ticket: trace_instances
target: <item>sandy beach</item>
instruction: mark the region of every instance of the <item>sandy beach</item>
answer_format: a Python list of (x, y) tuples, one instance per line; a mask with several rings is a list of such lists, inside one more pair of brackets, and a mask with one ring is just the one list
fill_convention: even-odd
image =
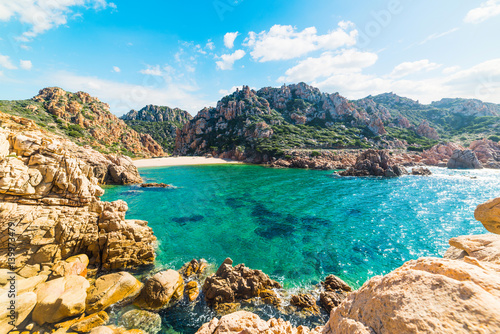
[(213, 158), (209, 158), (196, 156), (183, 156), (179, 157), (174, 157), (158, 158), (146, 159), (134, 160), (134, 165), (139, 168), (144, 167), (158, 167), (171, 166), (194, 165), (217, 164), (236, 164), (241, 162), (228, 159)]

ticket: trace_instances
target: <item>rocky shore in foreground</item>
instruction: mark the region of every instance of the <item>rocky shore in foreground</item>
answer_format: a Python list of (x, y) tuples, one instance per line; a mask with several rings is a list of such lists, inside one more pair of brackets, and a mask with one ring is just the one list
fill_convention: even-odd
[[(193, 260), (178, 270), (154, 270), (156, 239), (145, 221), (124, 219), (128, 207), (124, 201), (102, 202), (99, 198), (104, 192), (99, 185), (117, 175), (122, 183), (140, 181), (136, 170), (126, 164), (127, 159), (119, 157), (112, 159), (88, 148), (81, 148), (59, 137), (46, 133), (27, 120), (0, 114), (0, 216), (2, 235), (0, 253), (0, 301), (2, 305), (16, 305), (11, 309), (0, 309), (0, 333), (44, 334), (49, 333), (138, 334), (142, 333), (155, 334), (161, 330), (161, 313), (183, 300), (193, 305), (202, 301), (220, 315), (200, 327), (198, 333), (371, 333), (410, 333), (429, 332), (452, 333), (495, 333), (500, 331), (498, 316), (500, 309), (500, 236), (493, 234), (457, 237), (450, 240), (450, 248), (442, 258), (428, 257), (410, 261), (387, 275), (373, 277), (355, 292), (337, 276), (329, 275), (317, 288), (318, 294), (306, 291), (285, 297), (281, 284), (263, 273), (227, 259), (212, 273), (203, 260)], [(285, 313), (295, 312), (306, 315), (329, 314), (329, 320), (314, 329), (294, 325), (281, 319), (264, 320), (244, 308), (262, 303)], [(491, 232), (500, 234), (500, 198), (478, 205), (474, 216)], [(135, 276), (138, 268), (142, 268), (142, 274)]]

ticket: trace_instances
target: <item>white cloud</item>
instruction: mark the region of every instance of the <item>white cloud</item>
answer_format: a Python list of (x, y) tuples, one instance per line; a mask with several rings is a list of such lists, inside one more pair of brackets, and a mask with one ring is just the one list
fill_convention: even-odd
[(229, 32), (225, 34), (224, 39), (224, 44), (227, 48), (232, 49), (234, 46), (234, 42), (237, 37), (240, 34), (237, 32), (232, 32), (234, 33)]
[(29, 60), (20, 60), (20, 67), (25, 70), (31, 70), (32, 66), (32, 62)]
[(418, 44), (422, 45), (432, 40), (434, 40), (443, 37), (459, 30), (459, 29), (460, 28), (456, 27), (454, 28), (442, 33), (435, 33), (430, 35), (425, 39), (421, 42)]
[(285, 76), (279, 77), (278, 82), (299, 82), (303, 81), (308, 82), (315, 80), (322, 77), (327, 77), (337, 73), (346, 73), (359, 72), (364, 68), (368, 67), (376, 63), (378, 58), (377, 54), (369, 52), (362, 52), (352, 49), (342, 51), (339, 55), (332, 52), (326, 52), (317, 58), (310, 57), (299, 62), (299, 64), (289, 69), (285, 72)]
[(477, 24), (483, 22), (492, 17), (496, 16), (500, 14), (500, 0), (488, 0), (488, 1), (481, 3), (480, 6), (469, 11), (464, 19), (464, 22), (469, 23)]
[(451, 67), (447, 67), (442, 70), (442, 73), (445, 74), (451, 74), (457, 72), (459, 69), (460, 71), (460, 66), (449, 66)]
[(210, 50), (211, 51), (215, 49), (215, 46), (213, 42), (209, 39), (206, 44), (206, 48)]
[(85, 91), (98, 98), (102, 101), (110, 104), (111, 113), (122, 114), (132, 109), (139, 109), (148, 104), (166, 105), (172, 107), (178, 107), (187, 110), (193, 115), (204, 107), (215, 104), (214, 102), (204, 99), (203, 95), (199, 93), (199, 88), (195, 85), (190, 85), (177, 82), (169, 84), (165, 84), (159, 81), (148, 81), (148, 85), (137, 85), (102, 79), (96, 77), (86, 76), (80, 76), (71, 72), (60, 71), (44, 77), (40, 83), (40, 86), (58, 86), (70, 91)]
[(0, 54), (0, 66), (4, 68), (14, 70), (12, 69), (17, 69), (17, 68), (11, 61), (9, 56), (3, 55)]
[(120, 73), (121, 71), (121, 69), (117, 66), (113, 66), (113, 72)]
[(222, 60), (216, 62), (217, 68), (217, 69), (224, 70), (231, 70), (235, 61), (240, 59), (244, 57), (246, 53), (245, 52), (245, 51), (240, 49), (231, 54), (225, 54), (220, 57)]
[(231, 94), (237, 90), (235, 89), (238, 89), (242, 87), (243, 86), (234, 86), (232, 87), (228, 90), (224, 89), (220, 89), (219, 92), (220, 95), (225, 96)]
[(411, 62), (405, 62), (400, 64), (395, 67), (390, 76), (396, 78), (400, 78), (412, 74), (423, 71), (430, 71), (438, 68), (442, 65), (436, 63), (432, 63), (427, 59), (423, 59), (423, 60)]
[(0, 0), (0, 21), (8, 21), (12, 19), (18, 20), (22, 23), (32, 27), (17, 38), (25, 42), (31, 41), (34, 37), (51, 29), (67, 23), (68, 15), (72, 13), (71, 7), (80, 6), (91, 7), (97, 10), (104, 9), (108, 7), (112, 8), (116, 8), (115, 3), (109, 3), (104, 0), (14, 0)]
[(162, 76), (163, 74), (162, 70), (160, 69), (160, 65), (150, 66), (152, 65), (147, 65), (147, 68), (139, 71), (141, 74), (155, 76)]
[(275, 60), (285, 60), (300, 57), (310, 52), (318, 50), (334, 50), (342, 47), (355, 45), (358, 33), (351, 22), (341, 21), (338, 28), (324, 35), (318, 35), (315, 27), (310, 27), (300, 31), (289, 25), (274, 25), (268, 32), (264, 31), (258, 33), (250, 32), (249, 37), (245, 39), (245, 45), (252, 49), (250, 53), (253, 59), (263, 62)]

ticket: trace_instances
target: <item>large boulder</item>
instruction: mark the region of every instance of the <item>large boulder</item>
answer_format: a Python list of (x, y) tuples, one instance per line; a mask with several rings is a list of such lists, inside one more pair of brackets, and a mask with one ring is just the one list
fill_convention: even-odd
[(39, 285), (36, 292), (37, 296), (37, 303), (33, 311), (32, 317), (34, 321), (40, 325), (47, 323), (55, 323), (60, 321), (65, 318), (82, 314), (85, 310), (85, 301), (87, 296), (86, 292), (90, 285), (86, 279), (80, 276), (69, 276), (52, 280)]
[(87, 255), (83, 254), (79, 254), (68, 258), (66, 260), (57, 262), (51, 269), (52, 273), (50, 278), (55, 278), (67, 276), (76, 275), (86, 277), (87, 273), (87, 267), (89, 264), (89, 259)]
[(477, 158), (475, 153), (471, 150), (467, 149), (468, 150), (455, 150), (449, 160), (448, 159), (447, 168), (452, 169), (479, 169), (483, 168), (482, 164)]
[(325, 279), (321, 284), (324, 290), (320, 294), (320, 303), (323, 308), (329, 313), (330, 313), (332, 309), (336, 307), (346, 298), (347, 294), (352, 291), (351, 287), (341, 279), (334, 275), (328, 275)]
[(490, 200), (482, 204), (478, 205), (474, 213), (475, 218), (482, 223), (485, 228), (490, 232), (500, 234), (500, 197), (495, 199)]
[(117, 303), (123, 305), (133, 301), (139, 294), (143, 284), (130, 274), (126, 272), (120, 272), (101, 276), (96, 280), (94, 285), (89, 289), (86, 301), (86, 313), (89, 314), (98, 312), (106, 309), (110, 306)]
[(280, 333), (295, 334), (317, 334), (321, 333), (322, 328), (320, 327), (310, 330), (309, 328), (302, 326), (295, 328), (288, 322), (281, 319), (271, 319), (266, 322), (255, 314), (245, 311), (238, 311), (224, 316), (219, 319), (215, 318), (201, 326), (201, 327), (195, 334), (228, 334), (251, 333), (263, 333), (276, 334)]
[(231, 259), (227, 258), (218, 269), (216, 273), (206, 278), (202, 289), (205, 295), (205, 298), (209, 305), (215, 306), (222, 303), (232, 303), (256, 297), (267, 297), (268, 292), (273, 292), (272, 289), (281, 288), (279, 283), (269, 278), (266, 274), (259, 270), (253, 270), (240, 264), (233, 268)]
[(169, 269), (170, 270), (160, 272), (148, 279), (143, 288), (139, 297), (135, 303), (142, 308), (155, 310), (167, 307), (182, 298), (184, 290), (184, 281), (181, 275), (176, 271)]

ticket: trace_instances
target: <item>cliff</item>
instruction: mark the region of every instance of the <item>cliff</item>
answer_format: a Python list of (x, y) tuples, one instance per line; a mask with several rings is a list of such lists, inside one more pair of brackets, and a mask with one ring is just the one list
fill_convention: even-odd
[(88, 145), (97, 150), (104, 153), (114, 153), (145, 157), (158, 156), (164, 155), (162, 148), (147, 134), (138, 133), (129, 127), (110, 112), (109, 105), (83, 92), (71, 93), (55, 87), (41, 89), (39, 94), (30, 100), (18, 101), (0, 101), (0, 111), (34, 120), (40, 126), (49, 131), (70, 139), (75, 142), (82, 145)]
[(128, 125), (128, 126), (140, 133), (148, 134), (157, 142), (162, 146), (163, 150), (171, 154), (175, 145), (176, 131), (181, 128), (193, 118), (188, 112), (177, 108), (172, 109), (165, 106), (148, 105), (138, 111), (132, 110), (120, 118)]

